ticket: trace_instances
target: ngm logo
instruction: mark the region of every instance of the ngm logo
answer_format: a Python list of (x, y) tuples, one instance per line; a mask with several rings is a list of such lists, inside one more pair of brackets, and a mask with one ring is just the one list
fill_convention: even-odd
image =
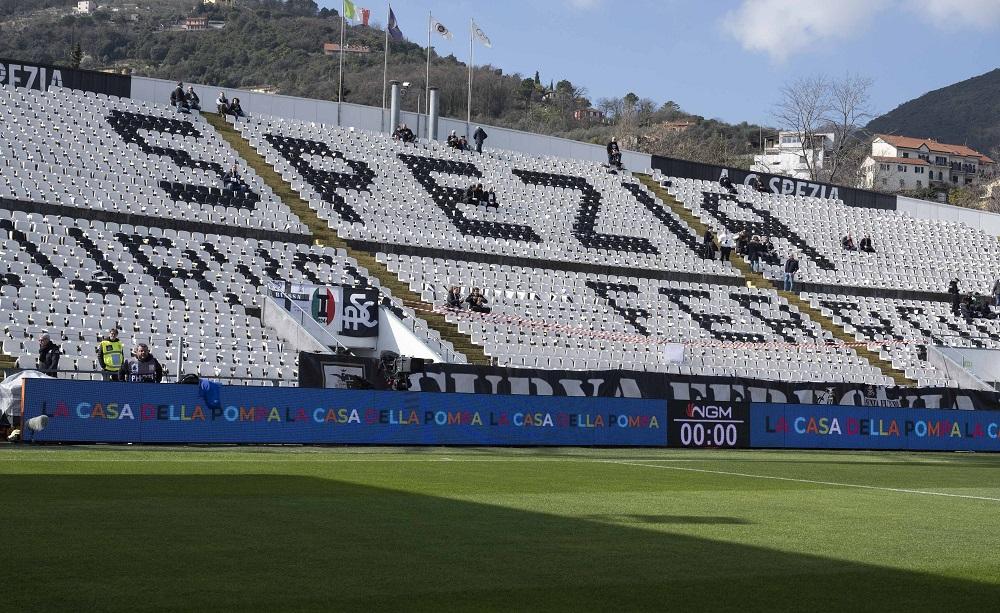
[(693, 403), (689, 403), (686, 410), (686, 415), (690, 418), (713, 419), (733, 419), (733, 412), (731, 406), (707, 405), (698, 405)]

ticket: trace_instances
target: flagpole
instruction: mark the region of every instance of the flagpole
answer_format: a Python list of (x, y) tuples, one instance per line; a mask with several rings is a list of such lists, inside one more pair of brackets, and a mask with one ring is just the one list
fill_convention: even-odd
[(342, 11), (341, 13), (342, 21), (340, 41), (339, 67), (338, 90), (337, 125), (340, 126), (341, 120), (341, 107), (343, 95), (343, 69), (344, 47), (344, 43), (346, 24), (346, 16), (344, 12), (346, 9), (346, 0), (342, 7)]
[(428, 17), (428, 35), (426, 53), (427, 57), (426, 64), (425, 87), (425, 100), (429, 100), (429, 74), (431, 51), (432, 19), (432, 14), (429, 10)]
[(384, 63), (383, 83), (382, 110), (380, 122), (380, 127), (382, 131), (385, 131), (385, 115), (387, 91), (387, 70), (389, 51), (389, 15), (391, 15), (391, 4), (387, 4), (388, 9), (387, 20), (385, 30), (385, 40)]
[(470, 56), (468, 80), (467, 118), (467, 135), (472, 136), (469, 133), (471, 129), (471, 115), (472, 93), (473, 70), (474, 58), (474, 34), (473, 36), (474, 21), (470, 18)]

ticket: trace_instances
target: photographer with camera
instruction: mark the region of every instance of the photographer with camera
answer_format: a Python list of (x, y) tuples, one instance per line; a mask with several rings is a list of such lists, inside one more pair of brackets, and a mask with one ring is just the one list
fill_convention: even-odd
[(137, 347), (134, 353), (135, 359), (125, 361), (119, 372), (119, 380), (124, 382), (145, 383), (161, 383), (163, 376), (163, 370), (157, 359), (151, 355), (147, 344), (141, 343)]

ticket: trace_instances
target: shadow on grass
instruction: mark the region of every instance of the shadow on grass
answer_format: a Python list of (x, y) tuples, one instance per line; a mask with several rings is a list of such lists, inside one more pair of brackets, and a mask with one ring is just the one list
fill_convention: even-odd
[(718, 516), (693, 516), (671, 515), (627, 514), (584, 515), (585, 519), (602, 522), (625, 523), (641, 523), (657, 525), (683, 524), (724, 525), (749, 525), (753, 523), (743, 518)]
[[(1000, 586), (684, 536), (576, 518), (543, 514), (303, 476), (245, 475), (107, 475), (103, 476), (5, 475), (0, 510), (6, 521), (3, 563), (8, 576), (0, 607), (16, 611), (143, 611), (156, 610), (267, 611), (290, 610), (554, 610), (753, 610), (796, 609), (829, 610), (989, 610), (1000, 601)], [(625, 515), (654, 523), (729, 523), (732, 518), (696, 518), (652, 515)]]

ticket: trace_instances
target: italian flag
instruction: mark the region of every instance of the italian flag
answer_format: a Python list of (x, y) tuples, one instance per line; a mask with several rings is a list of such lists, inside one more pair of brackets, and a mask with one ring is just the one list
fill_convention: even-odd
[(347, 19), (354, 21), (358, 20), (358, 12), (354, 4), (351, 0), (343, 0), (343, 16)]

